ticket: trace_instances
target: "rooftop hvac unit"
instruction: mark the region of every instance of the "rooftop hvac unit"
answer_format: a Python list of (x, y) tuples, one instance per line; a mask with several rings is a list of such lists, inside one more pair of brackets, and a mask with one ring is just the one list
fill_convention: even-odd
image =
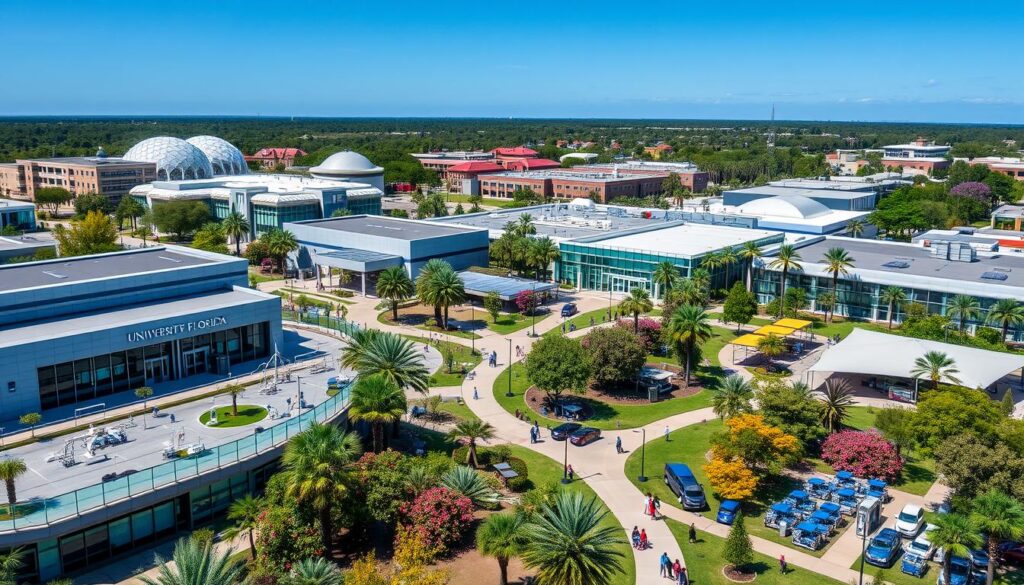
[(972, 262), (976, 261), (976, 250), (968, 243), (964, 242), (934, 241), (932, 248), (932, 256), (938, 258), (944, 259), (957, 262)]

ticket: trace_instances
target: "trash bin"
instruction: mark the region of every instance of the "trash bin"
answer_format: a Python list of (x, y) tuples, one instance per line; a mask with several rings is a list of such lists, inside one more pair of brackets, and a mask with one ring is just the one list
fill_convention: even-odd
[(649, 402), (654, 403), (660, 401), (660, 393), (658, 387), (648, 387), (648, 392)]

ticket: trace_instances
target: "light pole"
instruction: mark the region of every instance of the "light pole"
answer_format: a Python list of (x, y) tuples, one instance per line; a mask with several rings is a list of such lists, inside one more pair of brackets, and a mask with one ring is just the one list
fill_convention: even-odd
[(509, 350), (509, 358), (507, 372), (508, 385), (506, 395), (506, 397), (512, 397), (513, 395), (511, 388), (512, 370), (512, 340), (508, 338)]
[(863, 524), (861, 532), (862, 542), (862, 552), (860, 561), (859, 576), (859, 585), (863, 585), (864, 568), (865, 562), (866, 541), (866, 537), (868, 530), (868, 519), (867, 514), (864, 514), (863, 519)]
[(564, 440), (565, 445), (564, 448), (563, 475), (561, 482), (563, 484), (569, 484), (568, 471), (567, 454), (568, 450), (569, 438), (567, 434)]
[(536, 282), (531, 286), (533, 287), (531, 301), (532, 327), (532, 331), (531, 336), (536, 338), (535, 322), (536, 324), (536, 311), (538, 307), (539, 303), (536, 294)]
[[(471, 339), (471, 355), (476, 355), (475, 346), (475, 334), (471, 330), (470, 332), (472, 336)], [(475, 307), (472, 298), (470, 299), (471, 311), (471, 322), (475, 322)]]
[(638, 432), (642, 433), (641, 460), (641, 468), (640, 473), (637, 478), (638, 481), (642, 483), (647, 481), (647, 477), (645, 474), (645, 457), (646, 435), (646, 429), (642, 428), (638, 430), (634, 429), (633, 431), (634, 433)]

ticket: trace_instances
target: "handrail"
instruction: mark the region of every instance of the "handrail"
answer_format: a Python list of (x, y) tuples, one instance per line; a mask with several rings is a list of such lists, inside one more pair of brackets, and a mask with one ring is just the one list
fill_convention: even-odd
[(29, 528), (47, 525), (136, 496), (246, 460), (283, 444), (292, 437), (307, 428), (314, 422), (325, 423), (348, 406), (350, 384), (336, 394), (298, 417), (290, 418), (260, 432), (201, 452), (194, 455), (169, 461), (111, 481), (99, 483), (45, 499), (33, 500), (15, 505), (13, 510), (4, 507), (10, 519), (0, 520), (0, 534), (15, 532)]

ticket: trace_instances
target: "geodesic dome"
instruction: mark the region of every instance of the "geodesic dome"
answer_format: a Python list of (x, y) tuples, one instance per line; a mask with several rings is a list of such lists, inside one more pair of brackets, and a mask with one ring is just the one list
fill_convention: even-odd
[(147, 139), (138, 143), (128, 150), (122, 158), (129, 161), (155, 163), (158, 180), (167, 180), (207, 179), (214, 175), (213, 167), (203, 151), (186, 141), (178, 138), (162, 136)]
[(206, 135), (191, 137), (185, 141), (196, 147), (204, 153), (212, 166), (214, 175), (236, 175), (247, 174), (248, 167), (241, 151), (236, 147), (222, 138)]

